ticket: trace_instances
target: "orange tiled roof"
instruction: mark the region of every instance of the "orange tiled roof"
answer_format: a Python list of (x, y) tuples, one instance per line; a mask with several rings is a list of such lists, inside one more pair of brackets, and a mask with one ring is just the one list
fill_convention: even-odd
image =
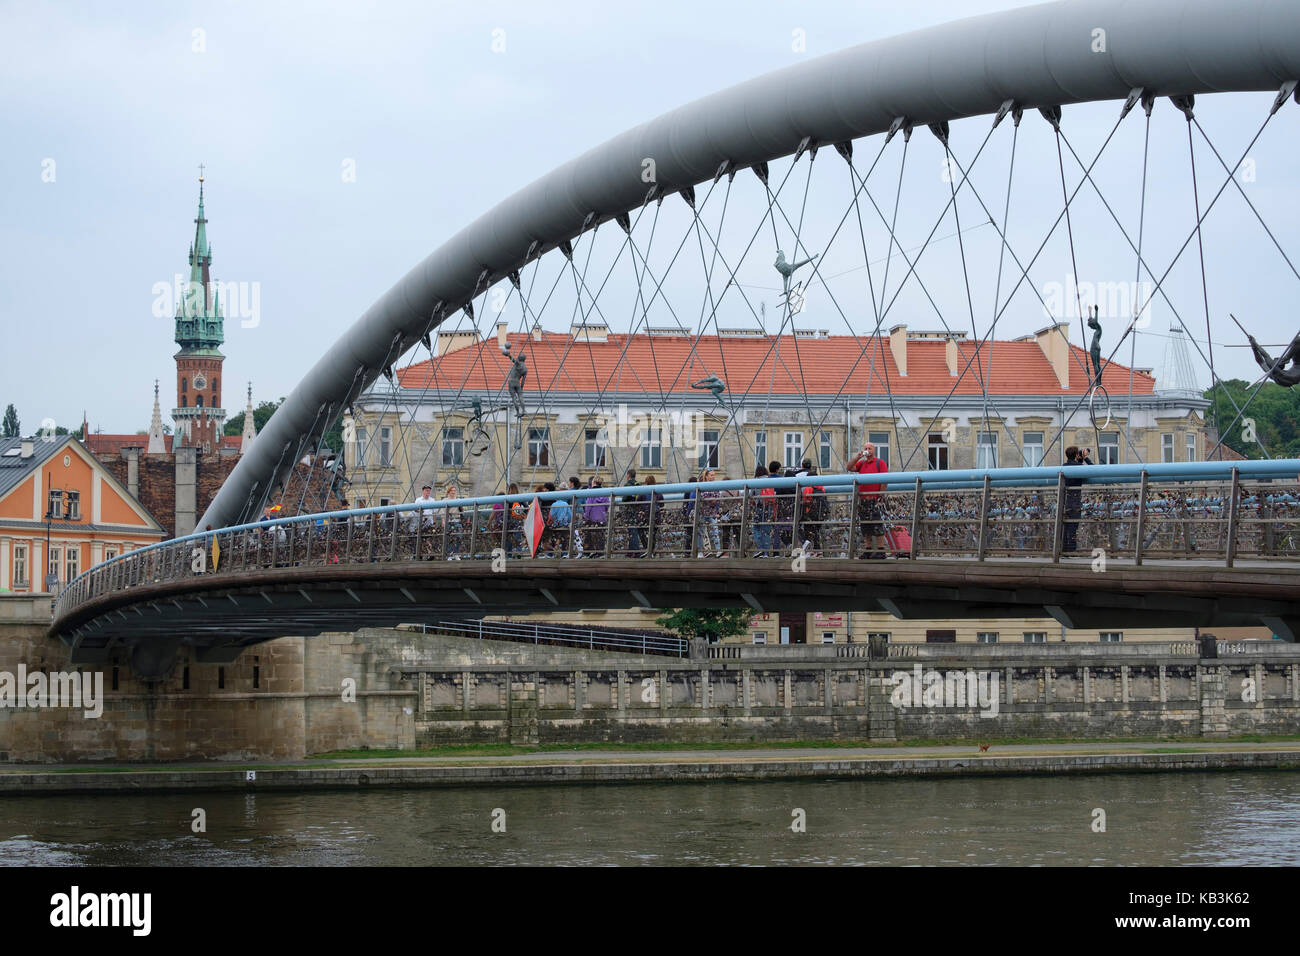
[[(121, 456), (123, 448), (135, 446), (147, 448), (149, 441), (148, 434), (123, 434), (91, 433), (86, 444), (89, 451), (96, 456)], [(221, 447), (239, 450), (242, 442), (242, 436), (222, 436)], [(164, 435), (163, 439), (166, 452), (171, 454), (173, 435)]]
[[(918, 339), (907, 342), (908, 376), (900, 376), (886, 337), (831, 336), (824, 338), (782, 337), (777, 348), (774, 336), (745, 337), (634, 335), (610, 334), (606, 342), (577, 341), (567, 334), (543, 333), (541, 342), (524, 333), (508, 336), (513, 354), (526, 353), (529, 371), (524, 391), (684, 392), (692, 383), (714, 373), (727, 382), (729, 394), (836, 394), (847, 379), (846, 393), (891, 392), (896, 395), (946, 395), (956, 383), (955, 395), (981, 395), (978, 375), (982, 372), (991, 395), (1081, 395), (1087, 392), (1086, 352), (1071, 344), (1069, 387), (1062, 390), (1044, 353), (1035, 341), (996, 341), (981, 348), (977, 365), (974, 342), (958, 340), (957, 378), (947, 372), (943, 339)], [(493, 337), (433, 360), (415, 364), (397, 373), (403, 387), (495, 392), (503, 387), (511, 365)], [(1102, 383), (1111, 394), (1128, 393), (1129, 368), (1112, 362), (1106, 366)], [(1139, 371), (1132, 376), (1134, 394), (1153, 394), (1155, 378)]]

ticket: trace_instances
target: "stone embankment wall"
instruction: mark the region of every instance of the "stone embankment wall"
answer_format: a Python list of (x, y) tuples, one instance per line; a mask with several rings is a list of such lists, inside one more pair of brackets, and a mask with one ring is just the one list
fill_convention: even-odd
[[(1273, 642), (1220, 645), (1220, 658), (1202, 658), (1192, 643), (1124, 645), (830, 645), (696, 648), (694, 659), (684, 660), (485, 641), (412, 631), (368, 629), (356, 633), (284, 638), (253, 647), (232, 662), (201, 662), (185, 650), (165, 680), (147, 685), (132, 678), (124, 653), (97, 666), (103, 681), (103, 712), (96, 720), (72, 708), (29, 709), (0, 704), (0, 763), (286, 759), (342, 749), (408, 749), (450, 743), (832, 739), (881, 741), (924, 738), (1179, 736), (1300, 733), (1300, 647)], [(49, 618), (48, 600), (0, 596), (0, 673), (72, 671), (64, 644), (44, 637)], [(962, 701), (944, 694), (901, 702), (903, 686), (926, 688), (932, 672), (951, 678), (947, 683), (994, 693)]]

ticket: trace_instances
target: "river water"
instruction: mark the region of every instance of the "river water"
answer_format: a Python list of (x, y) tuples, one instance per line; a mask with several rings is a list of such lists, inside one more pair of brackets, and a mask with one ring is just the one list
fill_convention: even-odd
[[(1181, 864), (1300, 865), (1300, 772), (1277, 772), (741, 783), (711, 783), (233, 794), (0, 797), (0, 865), (422, 865), (869, 864), (1162, 865)], [(207, 832), (192, 832), (196, 808), (203, 810)]]

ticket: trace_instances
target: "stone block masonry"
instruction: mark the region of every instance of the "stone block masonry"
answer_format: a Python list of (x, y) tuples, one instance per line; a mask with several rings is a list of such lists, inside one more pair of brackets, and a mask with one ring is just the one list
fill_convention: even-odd
[[(254, 646), (231, 662), (200, 662), (186, 649), (163, 681), (149, 685), (133, 679), (123, 653), (96, 666), (104, 673), (103, 715), (95, 720), (69, 708), (37, 710), (0, 706), (0, 763), (292, 759), (335, 750), (413, 749), (445, 744), (825, 740), (889, 741), (930, 738), (1221, 736), (1300, 733), (1300, 647), (1263, 644), (1247, 655), (1200, 660), (1190, 642), (1165, 648), (1113, 645), (888, 647), (905, 657), (871, 658), (866, 645), (724, 648), (728, 655), (685, 660), (486, 641), (408, 630), (366, 629), (353, 634), (289, 637)], [(66, 646), (43, 636), (49, 619), (48, 600), (0, 596), (0, 673), (69, 671)], [(917, 667), (997, 674), (997, 710), (968, 702), (900, 707), (894, 699), (895, 677)]]

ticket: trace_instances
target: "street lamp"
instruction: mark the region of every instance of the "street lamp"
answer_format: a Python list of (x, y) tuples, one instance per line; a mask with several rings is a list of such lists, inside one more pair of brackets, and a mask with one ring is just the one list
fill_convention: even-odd
[(51, 473), (47, 471), (47, 510), (44, 517), (47, 531), (46, 539), (45, 558), (47, 565), (47, 573), (45, 577), (45, 589), (47, 593), (56, 594), (59, 583), (57, 565), (50, 571), (51, 537), (51, 530), (53, 521), (72, 521), (77, 519), (70, 514), (70, 497), (67, 501), (62, 514), (54, 515), (52, 499), (48, 496), (51, 489)]

